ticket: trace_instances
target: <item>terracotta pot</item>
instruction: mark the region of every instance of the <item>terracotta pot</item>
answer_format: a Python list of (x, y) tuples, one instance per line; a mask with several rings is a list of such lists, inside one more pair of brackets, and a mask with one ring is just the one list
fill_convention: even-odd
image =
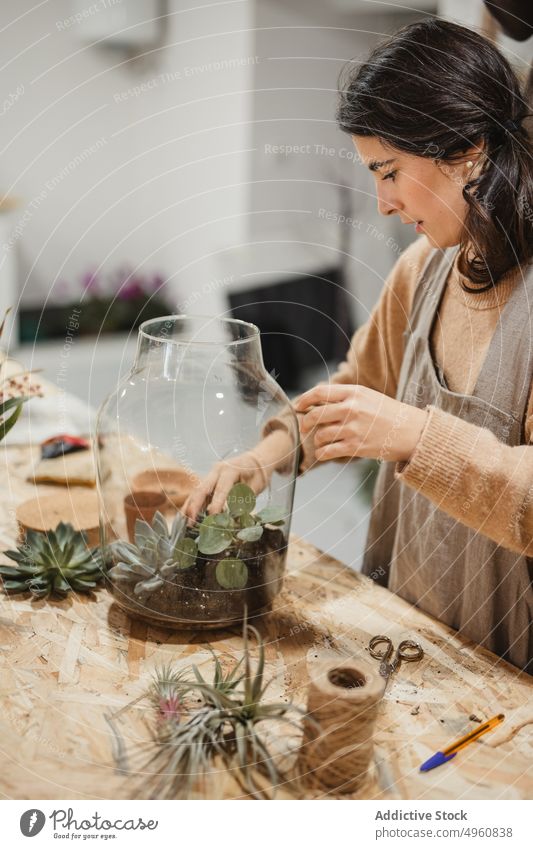
[(158, 511), (162, 512), (167, 502), (167, 498), (163, 492), (145, 491), (140, 490), (133, 492), (124, 498), (124, 507), (127, 524), (128, 536), (130, 541), (134, 542), (135, 524), (137, 519), (142, 519), (151, 524), (155, 514)]
[(166, 510), (179, 510), (197, 483), (197, 479), (193, 473), (183, 467), (168, 469), (151, 469), (137, 474), (133, 481), (133, 486), (135, 490), (149, 491), (163, 493), (167, 500)]

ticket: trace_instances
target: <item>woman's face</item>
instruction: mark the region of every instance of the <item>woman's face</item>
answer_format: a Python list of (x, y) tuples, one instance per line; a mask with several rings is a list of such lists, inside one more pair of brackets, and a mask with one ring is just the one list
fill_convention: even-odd
[[(459, 244), (468, 207), (462, 196), (462, 189), (467, 180), (468, 168), (463, 160), (459, 165), (441, 162), (431, 158), (406, 153), (384, 145), (377, 137), (366, 137), (353, 135), (352, 139), (360, 159), (372, 171), (376, 181), (378, 210), (383, 215), (398, 214), (403, 223), (414, 225), (417, 232), (424, 233), (434, 247), (444, 248)], [(464, 159), (476, 159), (475, 150), (473, 155), (465, 154)]]

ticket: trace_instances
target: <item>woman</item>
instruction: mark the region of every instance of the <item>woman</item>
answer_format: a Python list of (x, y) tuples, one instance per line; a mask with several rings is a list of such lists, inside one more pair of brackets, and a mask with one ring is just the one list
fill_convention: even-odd
[[(444, 21), (430, 20), (406, 27), (376, 49), (366, 64), (351, 71), (341, 89), (337, 118), (341, 129), (351, 135), (360, 160), (375, 176), (379, 212), (396, 215), (422, 235), (398, 258), (370, 320), (354, 335), (347, 358), (330, 381), (303, 394), (295, 403), (302, 437), (301, 471), (320, 461), (372, 457), (384, 460), (378, 476), (363, 571), (414, 604), (526, 671), (533, 674), (533, 444), (533, 324), (533, 151), (523, 124), (528, 111), (512, 69), (494, 46), (475, 32)], [(263, 443), (231, 463), (217, 464), (186, 507), (192, 517), (207, 497), (212, 513), (222, 509), (229, 486), (239, 477), (259, 490), (266, 485), (273, 468), (281, 469), (287, 445), (281, 420), (270, 423)]]

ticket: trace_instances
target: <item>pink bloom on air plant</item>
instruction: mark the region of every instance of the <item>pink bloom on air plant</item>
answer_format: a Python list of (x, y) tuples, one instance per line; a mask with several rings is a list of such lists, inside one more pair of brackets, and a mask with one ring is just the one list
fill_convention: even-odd
[(166, 720), (179, 719), (181, 706), (180, 698), (176, 695), (165, 698), (160, 698), (159, 703), (159, 718), (162, 720)]

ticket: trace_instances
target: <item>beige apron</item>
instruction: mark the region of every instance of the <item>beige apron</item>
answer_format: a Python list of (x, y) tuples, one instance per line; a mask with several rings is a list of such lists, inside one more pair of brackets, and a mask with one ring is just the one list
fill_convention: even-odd
[[(533, 674), (533, 560), (501, 547), (480, 532), (471, 529), (439, 509), (423, 495), (394, 478), (395, 463), (388, 462), (381, 465), (376, 484), (372, 514), (363, 567), (363, 572), (413, 604), (519, 667)], [(457, 247), (441, 252), (436, 250), (431, 253), (416, 291), (405, 341), (404, 353), (397, 394), (398, 399), (421, 408), (431, 405), (480, 427), (488, 428), (501, 441), (512, 446), (525, 444), (523, 429), (533, 371), (533, 342), (532, 321), (533, 273), (518, 283), (503, 309), (472, 395), (462, 395), (448, 390), (433, 360), (430, 345), (431, 333)], [(506, 510), (503, 498), (498, 510)]]

